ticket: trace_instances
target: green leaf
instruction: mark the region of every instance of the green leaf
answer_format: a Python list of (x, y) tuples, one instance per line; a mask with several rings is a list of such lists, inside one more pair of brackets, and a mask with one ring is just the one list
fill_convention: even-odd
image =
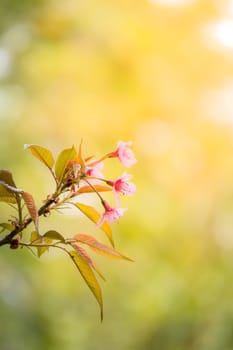
[(0, 169), (0, 181), (2, 181), (7, 184), (11, 186), (16, 188), (16, 185), (13, 179), (12, 173), (9, 171), (4, 169)]
[(40, 238), (42, 238), (38, 233), (37, 231), (33, 231), (31, 234), (30, 241), (32, 243), (41, 243), (42, 239)]
[(68, 253), (79, 271), (84, 280), (92, 292), (96, 299), (100, 307), (101, 315), (101, 321), (103, 318), (103, 305), (102, 294), (101, 289), (91, 268), (85, 259), (78, 252), (74, 251), (73, 251), (68, 252)]
[(3, 181), (0, 180), (0, 185), (2, 185), (8, 192), (17, 194), (22, 193), (23, 193), (23, 190), (15, 187), (16, 186), (12, 186)]
[(34, 156), (38, 159), (50, 169), (53, 167), (54, 163), (54, 159), (52, 153), (47, 149), (43, 147), (36, 145), (30, 144), (32, 145), (25, 144), (24, 147), (24, 149), (30, 149), (30, 150)]
[[(30, 238), (31, 243), (36, 244), (42, 244), (40, 245), (46, 244), (50, 244), (52, 243), (52, 239), (48, 238), (45, 237), (45, 238), (39, 235), (38, 232), (34, 231), (31, 234), (31, 240)], [(36, 247), (38, 257), (42, 257), (40, 256), (45, 253), (45, 252), (49, 250), (49, 247), (47, 246), (40, 246)]]
[(65, 240), (63, 236), (58, 232), (54, 230), (50, 230), (46, 232), (43, 236), (43, 237), (48, 238), (50, 238), (52, 240), (58, 240), (64, 243), (65, 243)]
[[(92, 221), (96, 224), (99, 222), (101, 215), (101, 214), (96, 211), (94, 207), (81, 203), (77, 203), (77, 202), (75, 203), (71, 203), (74, 205), (85, 215)], [(105, 221), (100, 227), (105, 233), (107, 236), (112, 246), (114, 247), (114, 242), (113, 240), (111, 228), (109, 224)]]
[(33, 196), (30, 193), (24, 192), (23, 191), (22, 196), (23, 198), (29, 213), (35, 225), (36, 229), (37, 230), (38, 230), (39, 218), (38, 210), (37, 210)]
[(22, 190), (17, 188), (13, 179), (12, 175), (9, 171), (2, 169), (0, 171), (0, 201), (2, 201), (8, 203), (16, 203), (16, 197), (24, 191)]
[(83, 234), (78, 234), (73, 237), (77, 242), (80, 242), (87, 245), (93, 250), (97, 253), (104, 255), (111, 258), (120, 259), (126, 259), (124, 260), (132, 261), (131, 259), (121, 254), (117, 251), (116, 250), (101, 243), (91, 236)]
[(0, 232), (1, 233), (5, 231), (9, 231), (9, 232), (13, 230), (14, 230), (15, 227), (13, 227), (15, 226), (9, 223), (0, 223), (0, 226), (2, 229)]
[(16, 199), (15, 194), (7, 189), (6, 184), (1, 181), (0, 182), (0, 201), (8, 203), (12, 203), (12, 204), (16, 203)]
[(72, 148), (66, 149), (62, 151), (59, 155), (55, 165), (55, 173), (59, 182), (61, 183), (65, 172), (69, 161), (73, 159), (76, 155), (77, 154), (76, 150), (73, 145)]

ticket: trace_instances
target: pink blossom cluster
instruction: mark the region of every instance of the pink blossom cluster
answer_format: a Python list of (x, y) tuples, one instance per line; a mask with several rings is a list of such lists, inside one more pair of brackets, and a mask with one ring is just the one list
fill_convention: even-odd
[(127, 208), (120, 208), (120, 194), (127, 195), (133, 195), (136, 190), (136, 185), (129, 181), (132, 177), (131, 175), (125, 172), (118, 178), (114, 181), (104, 179), (101, 171), (103, 167), (103, 160), (107, 158), (118, 158), (121, 163), (128, 168), (137, 162), (135, 158), (134, 154), (130, 147), (133, 143), (130, 141), (126, 142), (118, 141), (116, 150), (109, 153), (100, 159), (96, 161), (90, 162), (87, 167), (85, 174), (93, 186), (103, 181), (112, 188), (116, 203), (116, 207), (112, 207), (105, 199), (101, 199), (102, 204), (105, 210), (96, 226), (100, 226), (106, 221), (112, 223), (119, 219), (123, 215)]

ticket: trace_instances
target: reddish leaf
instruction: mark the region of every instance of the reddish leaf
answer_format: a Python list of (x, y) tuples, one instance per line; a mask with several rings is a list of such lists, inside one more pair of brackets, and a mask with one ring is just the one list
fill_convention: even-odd
[[(91, 206), (81, 203), (73, 203), (78, 209), (92, 221), (96, 224), (97, 224), (100, 219), (101, 215)], [(109, 240), (113, 247), (114, 247), (114, 245), (111, 228), (107, 222), (105, 221), (100, 227), (106, 234)]]
[(85, 243), (84, 244), (88, 245), (91, 249), (100, 254), (103, 255), (107, 256), (111, 258), (120, 259), (126, 259), (124, 260), (134, 261), (129, 258), (121, 254), (114, 249), (103, 244), (99, 242), (94, 238), (88, 235), (82, 234), (78, 234), (73, 237), (77, 242)]
[(26, 192), (23, 192), (22, 195), (25, 203), (27, 207), (29, 213), (34, 223), (37, 230), (38, 230), (39, 217), (37, 208), (36, 207), (34, 200), (31, 194)]
[(102, 279), (105, 280), (105, 279), (101, 273), (98, 269), (93, 261), (87, 253), (84, 248), (81, 247), (76, 244), (72, 243), (71, 244), (72, 246), (82, 257), (90, 266), (91, 267), (95, 270)]
[(103, 305), (102, 294), (101, 289), (91, 268), (87, 261), (83, 258), (81, 254), (76, 251), (70, 251), (68, 253), (71, 258), (78, 269), (81, 275), (95, 297), (100, 307), (101, 313), (101, 321), (103, 318)]

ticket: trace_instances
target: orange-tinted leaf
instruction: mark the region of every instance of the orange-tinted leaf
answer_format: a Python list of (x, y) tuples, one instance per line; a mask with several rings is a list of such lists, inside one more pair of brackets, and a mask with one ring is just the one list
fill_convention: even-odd
[(100, 185), (93, 185), (93, 187), (86, 185), (88, 186), (84, 186), (80, 187), (76, 193), (78, 194), (87, 193), (96, 192), (94, 191), (101, 192), (112, 191), (112, 187)]
[(90, 266), (91, 267), (95, 270), (102, 279), (105, 280), (105, 279), (101, 273), (98, 269), (93, 261), (87, 253), (84, 248), (81, 247), (76, 244), (72, 243), (71, 242), (72, 247), (83, 257)]
[(54, 240), (58, 240), (64, 243), (65, 241), (64, 237), (58, 232), (54, 230), (50, 230), (46, 232), (43, 236), (44, 237), (50, 238), (50, 239)]
[(24, 149), (30, 149), (30, 150), (34, 156), (47, 166), (50, 170), (53, 166), (54, 164), (54, 159), (52, 153), (47, 149), (43, 147), (36, 145), (26, 145), (28, 144), (24, 145)]
[(66, 149), (62, 151), (59, 155), (55, 165), (55, 173), (59, 182), (61, 182), (63, 178), (65, 171), (67, 167), (68, 162), (74, 158), (77, 154), (76, 150), (73, 145), (72, 148)]
[(82, 234), (78, 234), (73, 237), (77, 242), (85, 243), (84, 244), (88, 245), (91, 249), (100, 254), (112, 258), (119, 259), (123, 259), (127, 260), (132, 261), (131, 259), (121, 254), (114, 249), (103, 244), (99, 242), (94, 238), (88, 235)]
[(31, 194), (24, 191), (22, 195), (27, 208), (30, 215), (34, 223), (37, 230), (38, 230), (39, 217), (37, 208), (36, 207), (34, 200)]
[(81, 172), (83, 172), (84, 174), (85, 168), (85, 162), (82, 155), (82, 141), (80, 144), (78, 153), (76, 157), (74, 158), (75, 162), (77, 162), (81, 167)]
[[(98, 213), (93, 207), (82, 203), (76, 203), (78, 202), (74, 203), (73, 203), (78, 209), (92, 221), (96, 224), (100, 220), (101, 214)], [(100, 227), (105, 233), (107, 236), (113, 247), (114, 245), (111, 228), (107, 222), (105, 221)]]
[(79, 271), (84, 280), (92, 292), (96, 299), (100, 307), (101, 313), (101, 321), (103, 318), (103, 305), (102, 294), (101, 289), (91, 268), (87, 261), (81, 256), (81, 254), (76, 251), (70, 251), (68, 253)]
[(87, 162), (94, 158), (94, 155), (90, 156), (86, 158), (85, 157), (85, 162)]

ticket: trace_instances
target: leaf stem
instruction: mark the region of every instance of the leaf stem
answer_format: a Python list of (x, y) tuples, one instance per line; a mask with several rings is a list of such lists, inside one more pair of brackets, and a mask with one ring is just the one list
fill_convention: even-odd
[(56, 186), (58, 186), (58, 180), (52, 168), (49, 168), (50, 172), (52, 175), (56, 183)]
[(41, 247), (49, 247), (47, 248), (51, 247), (58, 248), (64, 251), (69, 254), (68, 250), (65, 248), (61, 246), (56, 245), (62, 242), (58, 242), (57, 244), (48, 244), (44, 243), (45, 244), (41, 243), (39, 244), (33, 243), (29, 243), (19, 242), (19, 245), (22, 246), (29, 247), (27, 248), (34, 247), (38, 248)]
[(85, 178), (82, 179), (90, 186), (100, 199), (103, 204), (103, 200), (104, 201), (102, 197), (92, 184)]
[(19, 224), (19, 228), (22, 228), (23, 224), (22, 213), (21, 198), (17, 193), (16, 196), (16, 200), (18, 208), (18, 216)]

